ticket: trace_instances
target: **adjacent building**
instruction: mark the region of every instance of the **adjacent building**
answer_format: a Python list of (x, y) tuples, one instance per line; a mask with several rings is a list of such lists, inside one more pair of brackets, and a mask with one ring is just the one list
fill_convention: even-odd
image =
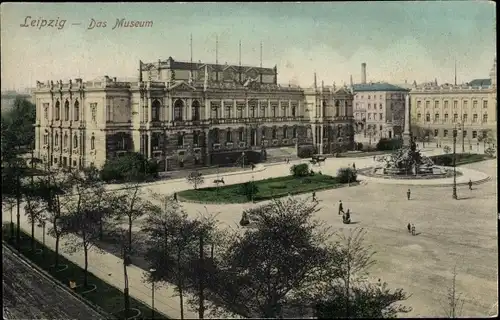
[(372, 83), (366, 83), (366, 64), (362, 63), (362, 82), (359, 84), (351, 84), (354, 94), (354, 115), (356, 131), (366, 137), (370, 136), (375, 141), (381, 138), (387, 138), (400, 137), (402, 133), (404, 122), (405, 97), (410, 90), (405, 88), (382, 82)]
[(435, 140), (439, 141), (452, 139), (454, 128), (461, 129), (463, 137), (459, 137), (459, 143), (462, 138), (465, 144), (474, 145), (478, 142), (478, 138), (490, 130), (496, 133), (497, 110), (496, 83), (496, 57), (489, 78), (473, 80), (465, 84), (457, 85), (448, 84), (438, 85), (437, 81), (418, 86), (411, 90), (411, 103), (412, 123), (426, 129)]
[(277, 84), (277, 68), (267, 68), (246, 66), (196, 63), (176, 61), (171, 57), (165, 61), (159, 60), (153, 63), (139, 63), (139, 76), (137, 81), (121, 82), (106, 76), (98, 80), (84, 82), (81, 78), (67, 83), (60, 81), (38, 82), (33, 94), (37, 109), (36, 136), (36, 152), (42, 160), (53, 166), (76, 168), (92, 165), (102, 166), (107, 159), (118, 157), (128, 152), (140, 152), (150, 159), (156, 159), (163, 170), (167, 170), (236, 162), (245, 154), (258, 153), (263, 154), (268, 148), (296, 147), (303, 145), (316, 145), (319, 153), (331, 153), (353, 148), (353, 94), (347, 87), (337, 88), (318, 85), (315, 76), (313, 85), (307, 89)]

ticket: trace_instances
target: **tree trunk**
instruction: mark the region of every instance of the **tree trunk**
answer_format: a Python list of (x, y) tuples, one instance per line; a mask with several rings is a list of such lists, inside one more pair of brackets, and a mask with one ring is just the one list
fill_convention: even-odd
[(128, 225), (128, 248), (129, 258), (131, 257), (132, 251), (132, 218), (131, 213), (128, 218), (129, 218)]
[(99, 219), (99, 240), (101, 240), (102, 242), (103, 238), (103, 224), (102, 215)]
[(178, 276), (177, 274), (178, 281), (178, 285), (180, 302), (180, 306), (181, 320), (184, 320), (184, 315), (183, 296), (183, 287), (182, 274), (182, 270), (180, 262), (180, 256), (181, 254), (180, 249), (178, 249), (177, 258)]
[(85, 288), (88, 287), (88, 249), (86, 245), (84, 243), (84, 256), (85, 260), (84, 269), (84, 286)]
[(55, 233), (56, 242), (55, 245), (55, 264), (54, 264), (57, 271), (59, 260), (59, 245), (60, 237), (58, 233)]
[(35, 217), (31, 216), (31, 252), (34, 253), (35, 249), (35, 235), (34, 237), (35, 229), (35, 223), (34, 218)]
[(204, 304), (204, 241), (203, 236), (204, 235), (200, 234), (199, 245), (199, 276), (198, 274), (199, 282), (199, 319), (204, 319), (204, 309), (205, 311)]
[(19, 252), (20, 248), (20, 207), (21, 203), (20, 184), (20, 177), (18, 172), (17, 174), (16, 192), (17, 210), (17, 217), (16, 215), (17, 220), (17, 224), (16, 229), (17, 229), (16, 240), (16, 245)]

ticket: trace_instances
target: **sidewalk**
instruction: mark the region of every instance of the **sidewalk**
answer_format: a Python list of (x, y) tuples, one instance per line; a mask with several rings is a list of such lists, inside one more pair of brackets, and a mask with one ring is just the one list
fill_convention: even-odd
[[(122, 260), (109, 253), (105, 252), (101, 254), (95, 248), (89, 249), (89, 263), (88, 270), (96, 276), (113, 286), (123, 291), (124, 287), (123, 265)], [(179, 297), (175, 295), (174, 286), (159, 285), (158, 282), (155, 286), (155, 310), (160, 312), (173, 319), (180, 319), (180, 306)], [(150, 284), (143, 283), (144, 273), (145, 271), (133, 265), (127, 267), (129, 282), (129, 291), (131, 296), (151, 307), (152, 303), (152, 288)], [(84, 267), (84, 259), (83, 252), (79, 252), (72, 255), (65, 252), (65, 240), (61, 238), (60, 245), (60, 252), (64, 257), (82, 267)], [(184, 319), (198, 319), (198, 312), (187, 305), (186, 301), (189, 294), (185, 293), (184, 304)], [(32, 229), (22, 208), (21, 211), (21, 229), (30, 234)], [(48, 248), (55, 249), (55, 238), (46, 234), (45, 241)], [(40, 227), (35, 227), (35, 238), (42, 242), (42, 231)], [(2, 217), (3, 222), (10, 221), (10, 213), (4, 213)], [(241, 319), (241, 316), (231, 315), (230, 318), (234, 318)], [(211, 319), (207, 313), (205, 319)]]

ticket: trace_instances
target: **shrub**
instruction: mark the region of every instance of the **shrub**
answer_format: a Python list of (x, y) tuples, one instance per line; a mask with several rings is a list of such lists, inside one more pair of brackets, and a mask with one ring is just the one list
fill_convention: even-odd
[(443, 151), (447, 154), (451, 152), (451, 147), (450, 147), (447, 145), (446, 144), (443, 148)]
[(447, 155), (443, 155), (435, 156), (430, 157), (434, 164), (441, 166), (449, 166), (453, 164), (453, 155), (445, 154)]
[(357, 143), (356, 144), (356, 150), (362, 150), (363, 148), (363, 144), (359, 142)]
[(258, 193), (258, 188), (255, 182), (247, 182), (243, 184), (242, 184), (240, 189), (240, 193), (246, 196), (249, 201)]
[(340, 183), (342, 183), (355, 182), (357, 178), (357, 174), (355, 170), (353, 168), (349, 167), (344, 167), (346, 168), (342, 168), (338, 169), (337, 174), (337, 178)]
[(102, 179), (106, 182), (119, 181), (117, 182), (134, 181), (143, 181), (152, 178), (158, 178), (158, 164), (154, 161), (148, 161), (141, 153), (129, 153), (121, 157), (106, 160), (106, 161), (100, 173)]
[(309, 175), (309, 168), (308, 164), (299, 164), (291, 166), (290, 170), (291, 174), (295, 177), (304, 177), (308, 175)]
[(487, 156), (492, 157), (496, 156), (495, 155), (495, 149), (490, 147), (491, 148), (487, 148), (484, 152)]
[(381, 138), (378, 143), (377, 142), (376, 149), (379, 151), (384, 151), (397, 149), (401, 148), (402, 145), (402, 141), (399, 139), (395, 139)]
[(317, 151), (315, 147), (311, 145), (306, 145), (308, 146), (302, 146), (298, 148), (297, 155), (300, 158), (309, 158), (313, 156)]

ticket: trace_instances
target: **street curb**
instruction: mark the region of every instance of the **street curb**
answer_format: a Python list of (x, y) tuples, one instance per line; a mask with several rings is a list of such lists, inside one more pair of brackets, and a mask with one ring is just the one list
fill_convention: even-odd
[(46, 271), (37, 265), (22, 254), (18, 252), (9, 244), (4, 240), (2, 240), (3, 249), (10, 251), (13, 255), (17, 257), (22, 261), (27, 264), (33, 269), (42, 274), (46, 279), (65, 291), (69, 293), (74, 297), (88, 306), (103, 316), (103, 320), (108, 319), (118, 319), (114, 316), (106, 312), (100, 307), (85, 299), (71, 290), (59, 280), (55, 278)]

